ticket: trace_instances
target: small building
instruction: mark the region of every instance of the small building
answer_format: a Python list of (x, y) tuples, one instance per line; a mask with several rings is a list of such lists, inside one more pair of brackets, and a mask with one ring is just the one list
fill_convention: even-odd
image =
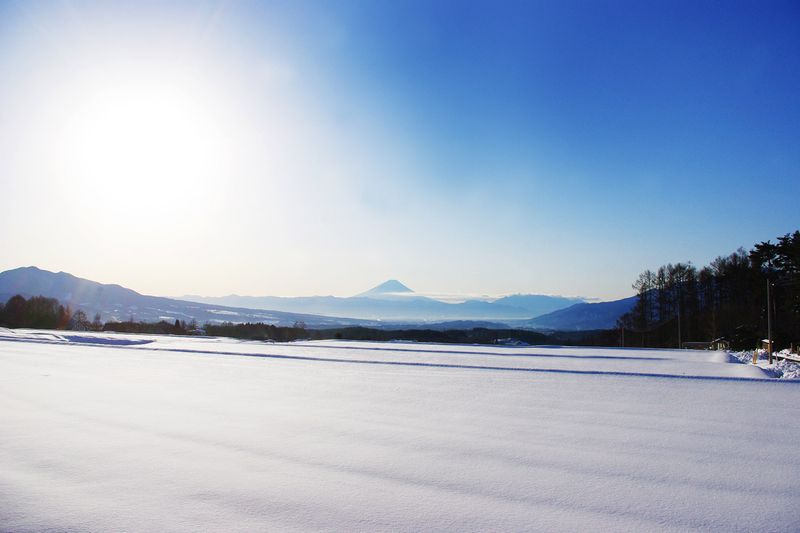
[(711, 343), (710, 349), (715, 350), (730, 350), (730, 341), (724, 337), (720, 337), (720, 338), (713, 340)]
[(685, 349), (708, 350), (728, 350), (730, 346), (730, 342), (724, 338), (719, 338), (712, 341), (687, 341), (682, 343), (681, 347)]

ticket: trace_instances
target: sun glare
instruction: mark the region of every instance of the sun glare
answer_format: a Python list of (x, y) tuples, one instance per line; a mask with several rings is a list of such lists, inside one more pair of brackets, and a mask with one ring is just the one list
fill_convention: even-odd
[(190, 81), (165, 78), (159, 73), (140, 72), (120, 79), (84, 79), (64, 117), (57, 141), (61, 152), (61, 169), (68, 174), (72, 183), (94, 190), (101, 190), (123, 200), (128, 207), (156, 209), (178, 204), (202, 191), (214, 177), (219, 175), (230, 162), (230, 152), (220, 116), (220, 104), (201, 94)]

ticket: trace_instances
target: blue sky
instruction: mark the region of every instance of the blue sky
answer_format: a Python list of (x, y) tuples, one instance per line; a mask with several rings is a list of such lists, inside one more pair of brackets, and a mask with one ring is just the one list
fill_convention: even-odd
[[(1, 269), (32, 264), (160, 294), (353, 294), (390, 277), (424, 292), (463, 294), (547, 293), (612, 298), (627, 296), (638, 272), (668, 262), (691, 261), (701, 266), (718, 255), (797, 229), (800, 186), (800, 6), (795, 2), (412, 2), (8, 3), (0, 4), (0, 76), (9, 81), (1, 87), (0, 161), (3, 166), (0, 222), (3, 226)], [(33, 221), (24, 216), (35, 208), (45, 212)]]

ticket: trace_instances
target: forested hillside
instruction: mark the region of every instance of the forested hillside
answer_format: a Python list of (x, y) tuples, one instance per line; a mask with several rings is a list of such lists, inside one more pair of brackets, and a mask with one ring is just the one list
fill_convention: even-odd
[(639, 346), (676, 346), (685, 341), (708, 341), (721, 337), (727, 338), (736, 349), (753, 349), (759, 340), (766, 337), (768, 324), (767, 305), (769, 291), (773, 337), (778, 349), (800, 342), (800, 230), (778, 238), (776, 243), (766, 241), (756, 244), (749, 252), (742, 248), (725, 257), (719, 257), (706, 266), (699, 269), (690, 263), (667, 264), (654, 271), (648, 270), (641, 273), (633, 286), (638, 295), (634, 309), (620, 318), (618, 326), (629, 332), (626, 338), (626, 345)]

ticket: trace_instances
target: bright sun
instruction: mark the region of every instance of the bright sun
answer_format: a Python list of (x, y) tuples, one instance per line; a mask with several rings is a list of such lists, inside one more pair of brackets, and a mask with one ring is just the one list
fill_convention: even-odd
[(75, 100), (65, 114), (59, 137), (62, 167), (72, 182), (96, 190), (103, 190), (119, 199), (129, 207), (159, 209), (180, 203), (200, 190), (223, 171), (230, 163), (229, 143), (219, 112), (219, 103), (203, 96), (190, 80), (165, 77), (158, 73), (139, 72), (134, 75), (83, 79), (82, 87), (74, 92)]

